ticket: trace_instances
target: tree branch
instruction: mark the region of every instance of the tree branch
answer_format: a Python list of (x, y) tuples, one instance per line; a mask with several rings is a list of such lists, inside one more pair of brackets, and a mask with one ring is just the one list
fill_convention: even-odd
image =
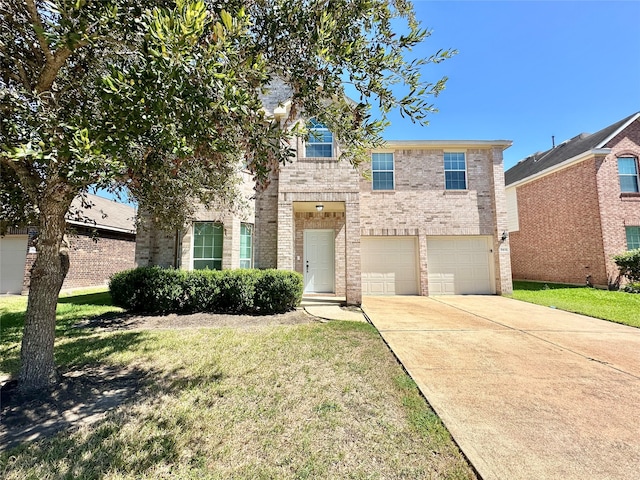
[(45, 37), (41, 33), (44, 29), (34, 0), (25, 0), (26, 7), (31, 17), (34, 27), (36, 27), (36, 35), (42, 51), (45, 56), (47, 63), (53, 59), (53, 55), (49, 47), (49, 45)]

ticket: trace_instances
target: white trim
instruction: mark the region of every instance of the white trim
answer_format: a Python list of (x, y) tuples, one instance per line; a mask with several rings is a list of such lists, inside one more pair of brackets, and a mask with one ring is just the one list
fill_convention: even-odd
[(625, 129), (632, 123), (640, 117), (640, 112), (638, 112), (630, 119), (623, 125), (619, 128), (612, 134), (599, 144), (595, 147), (598, 148), (602, 148), (610, 141), (622, 131)]
[(441, 148), (445, 149), (450, 148), (470, 148), (474, 147), (481, 148), (502, 147), (503, 150), (512, 146), (513, 142), (509, 140), (389, 140), (384, 142), (384, 147), (397, 148)]
[(91, 228), (98, 228), (104, 230), (117, 232), (122, 233), (127, 233), (135, 235), (137, 230), (133, 229), (127, 229), (109, 226), (97, 223), (75, 221), (73, 220), (66, 220), (66, 223), (73, 225), (86, 227)]
[(542, 177), (573, 165), (589, 158), (592, 156), (602, 155), (606, 155), (610, 154), (612, 150), (609, 148), (597, 148), (582, 153), (534, 174), (507, 185), (505, 186), (512, 187), (519, 186)]

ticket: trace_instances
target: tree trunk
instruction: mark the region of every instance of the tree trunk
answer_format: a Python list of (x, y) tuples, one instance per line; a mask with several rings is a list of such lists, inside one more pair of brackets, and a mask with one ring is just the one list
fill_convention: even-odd
[(40, 206), (38, 238), (36, 243), (37, 255), (32, 271), (21, 352), (21, 367), (19, 377), (19, 388), (24, 392), (48, 388), (56, 384), (58, 380), (54, 357), (56, 310), (58, 296), (69, 266), (68, 253), (61, 250), (66, 226), (65, 216), (71, 201), (65, 198)]

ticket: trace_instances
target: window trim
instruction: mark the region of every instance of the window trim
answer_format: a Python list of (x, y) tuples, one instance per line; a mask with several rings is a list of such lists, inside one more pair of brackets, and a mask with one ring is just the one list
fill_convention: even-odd
[[(640, 226), (631, 225), (627, 225), (626, 227), (625, 225), (625, 238), (627, 250), (628, 251), (640, 248)], [(632, 229), (636, 229), (636, 233), (638, 237), (638, 240), (637, 245), (632, 248), (629, 244), (630, 234), (630, 230)]]
[[(309, 132), (309, 137), (304, 143), (304, 158), (334, 158), (335, 154), (334, 135), (325, 124), (313, 118), (307, 121), (307, 128)], [(328, 156), (309, 156), (307, 153), (307, 148), (310, 143), (317, 145), (331, 145), (331, 154)], [(331, 136), (331, 142), (310, 141), (314, 136), (312, 131), (324, 131), (328, 132)], [(325, 135), (322, 135), (323, 140)]]
[[(395, 172), (395, 156), (394, 151), (376, 151), (371, 153), (371, 187), (372, 191), (379, 192), (392, 191), (396, 189)], [(386, 173), (391, 172), (392, 176), (392, 188), (374, 188), (374, 172)], [(392, 166), (391, 170), (374, 170), (373, 165), (373, 155), (391, 155)]]
[[(253, 261), (254, 263), (253, 255), (254, 251), (253, 246), (253, 241), (254, 225), (250, 223), (246, 222), (241, 222), (240, 235), (240, 245), (239, 264), (239, 268), (244, 269), (249, 269), (253, 268)], [(248, 228), (249, 234), (248, 236), (250, 240), (249, 246), (250, 252), (249, 258), (243, 258), (242, 253), (243, 255), (243, 238), (247, 237), (247, 235), (243, 235), (243, 227)], [(249, 260), (249, 266), (242, 266), (242, 262)]]
[[(455, 150), (457, 151), (443, 151), (443, 160), (444, 182), (444, 190), (449, 192), (454, 191), (461, 192), (469, 190), (468, 166), (467, 159), (467, 151)], [(464, 188), (447, 188), (447, 172), (460, 172), (460, 171), (464, 172)], [(458, 169), (454, 170), (446, 168), (446, 156), (449, 154), (462, 154), (464, 159), (464, 169), (462, 170)]]
[[(640, 193), (640, 166), (637, 157), (633, 155), (629, 154), (624, 154), (617, 157), (617, 161), (616, 164), (617, 168), (618, 182), (621, 194), (623, 195)], [(620, 160), (632, 160), (636, 170), (635, 174), (620, 174)], [(635, 182), (636, 190), (623, 190), (621, 181), (623, 177), (630, 177), (635, 178)]]
[[(221, 222), (204, 220), (200, 221), (195, 221), (192, 223), (191, 234), (191, 270), (196, 270), (195, 265), (196, 260), (207, 260), (220, 261), (220, 270), (224, 269), (223, 268), (224, 246), (224, 224)], [(197, 224), (204, 224), (209, 223), (219, 227), (221, 230), (222, 254), (220, 258), (195, 258), (195, 229)]]

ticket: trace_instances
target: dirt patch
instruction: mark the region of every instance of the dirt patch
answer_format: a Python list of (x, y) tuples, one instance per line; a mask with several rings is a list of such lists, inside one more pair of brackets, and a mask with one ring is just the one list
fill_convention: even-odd
[[(11, 380), (0, 387), (0, 451), (4, 451), (26, 442), (45, 438), (63, 430), (68, 430), (100, 420), (106, 412), (141, 395), (154, 376), (151, 372), (133, 367), (128, 368), (96, 366), (85, 366), (78, 369), (62, 372), (60, 382), (53, 390), (24, 395), (17, 390), (17, 381)], [(316, 322), (320, 321), (302, 309), (282, 314), (263, 316), (212, 314), (200, 313), (185, 315), (146, 316), (125, 314), (110, 314), (93, 317), (76, 324), (75, 328), (90, 328), (97, 332), (104, 331), (197, 328), (217, 328), (256, 329), (277, 325), (290, 325)]]
[(276, 325), (290, 325), (314, 322), (319, 320), (301, 309), (285, 313), (273, 315), (242, 315), (198, 313), (191, 314), (143, 315), (117, 314), (111, 313), (90, 318), (76, 324), (76, 328), (91, 328), (100, 331), (111, 331), (141, 329), (141, 330), (156, 329), (203, 328), (220, 328), (225, 327), (243, 329), (257, 328)]

